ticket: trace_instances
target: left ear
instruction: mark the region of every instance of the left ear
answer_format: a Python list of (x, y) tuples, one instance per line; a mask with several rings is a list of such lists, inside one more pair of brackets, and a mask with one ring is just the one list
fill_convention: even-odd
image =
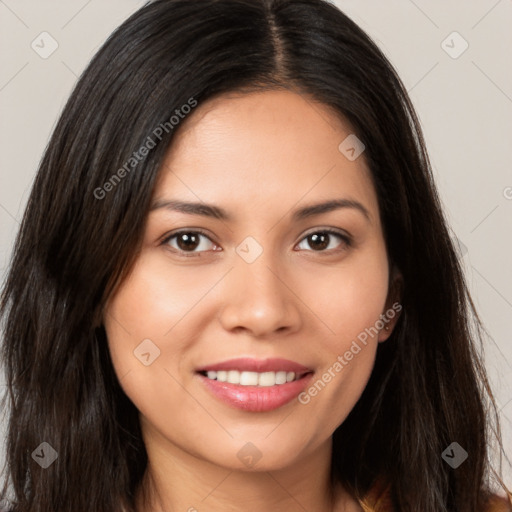
[(381, 317), (384, 324), (384, 326), (380, 331), (378, 337), (378, 343), (383, 342), (387, 340), (392, 333), (398, 321), (402, 307), (401, 303), (404, 280), (401, 272), (394, 264), (390, 274), (390, 281), (388, 294), (385, 307)]

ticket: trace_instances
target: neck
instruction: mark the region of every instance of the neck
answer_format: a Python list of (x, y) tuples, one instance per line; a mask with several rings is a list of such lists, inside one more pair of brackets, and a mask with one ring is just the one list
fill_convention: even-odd
[(277, 510), (289, 512), (319, 512), (334, 511), (336, 507), (349, 502), (350, 498), (338, 487), (335, 491), (330, 483), (332, 439), (287, 467), (261, 471), (233, 469), (217, 465), (184, 451), (156, 432), (152, 432), (144, 437), (148, 456), (148, 464), (145, 475), (136, 495), (136, 512), (197, 512), (230, 511), (259, 512), (263, 510)]

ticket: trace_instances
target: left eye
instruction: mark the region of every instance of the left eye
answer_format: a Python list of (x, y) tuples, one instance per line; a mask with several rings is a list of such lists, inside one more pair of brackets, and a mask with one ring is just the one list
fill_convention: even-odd
[[(162, 243), (170, 246), (172, 250), (179, 253), (184, 256), (200, 256), (200, 253), (208, 250), (208, 242), (213, 246), (213, 251), (218, 251), (221, 249), (212, 242), (206, 234), (199, 231), (181, 231), (166, 238)], [(328, 250), (341, 250), (344, 248), (336, 249), (336, 244), (332, 247), (332, 238), (337, 237), (342, 243), (341, 245), (347, 247), (351, 245), (351, 241), (348, 236), (333, 230), (326, 229), (310, 233), (303, 238), (298, 246), (302, 244), (306, 243), (313, 248), (313, 252), (325, 252)], [(202, 238), (207, 239), (206, 243), (201, 241)], [(173, 243), (176, 242), (176, 247)]]
[(343, 242), (341, 245), (346, 247), (350, 246), (351, 242), (350, 238), (348, 236), (332, 230), (327, 229), (325, 230), (317, 231), (308, 234), (301, 242), (306, 241), (310, 247), (317, 245), (317, 247), (313, 252), (326, 252), (326, 250), (342, 250), (331, 246), (332, 237), (336, 237)]

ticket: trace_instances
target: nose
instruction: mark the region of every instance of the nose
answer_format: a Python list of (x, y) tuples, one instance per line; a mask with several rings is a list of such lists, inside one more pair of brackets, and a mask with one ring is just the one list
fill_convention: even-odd
[(257, 260), (249, 264), (240, 258), (235, 262), (235, 267), (226, 277), (222, 294), (224, 305), (218, 317), (224, 329), (231, 331), (247, 331), (251, 336), (259, 338), (269, 337), (275, 334), (288, 334), (300, 329), (302, 318), (300, 311), (301, 300), (294, 292), (292, 283), (288, 282), (283, 272), (279, 272), (278, 267), (266, 257), (264, 252)]

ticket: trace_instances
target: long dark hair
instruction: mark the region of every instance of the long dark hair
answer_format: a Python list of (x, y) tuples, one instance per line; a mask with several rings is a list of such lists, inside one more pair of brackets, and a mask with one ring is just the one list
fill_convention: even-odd
[[(404, 87), (394, 69), (370, 38), (334, 6), (323, 0), (160, 0), (146, 4), (111, 35), (82, 75), (64, 109), (40, 165), (16, 242), (1, 301), (4, 336), (2, 350), (8, 388), (4, 400), (10, 407), (6, 448), (7, 474), (1, 496), (7, 502), (11, 486), (13, 512), (134, 512), (134, 495), (148, 462), (135, 407), (121, 389), (110, 359), (100, 314), (108, 298), (136, 259), (153, 190), (164, 154), (181, 125), (170, 117), (225, 92), (287, 88), (319, 101), (346, 118), (366, 147), (365, 154), (377, 193), (389, 259), (403, 274), (402, 314), (390, 339), (379, 346), (374, 370), (364, 393), (344, 423), (334, 432), (333, 479), (340, 481), (357, 497), (362, 497), (380, 477), (389, 481), (396, 510), (413, 512), (482, 511), (490, 489), (489, 445), (491, 432), (502, 449), (496, 408), (482, 362), (482, 327), (467, 290), (461, 266), (441, 208), (419, 124)], [(454, 441), (469, 453), (468, 460), (453, 470), (440, 455)], [(33, 452), (45, 441), (59, 454), (46, 470), (37, 463)], [(152, 140), (153, 146), (143, 156), (137, 151)]]

